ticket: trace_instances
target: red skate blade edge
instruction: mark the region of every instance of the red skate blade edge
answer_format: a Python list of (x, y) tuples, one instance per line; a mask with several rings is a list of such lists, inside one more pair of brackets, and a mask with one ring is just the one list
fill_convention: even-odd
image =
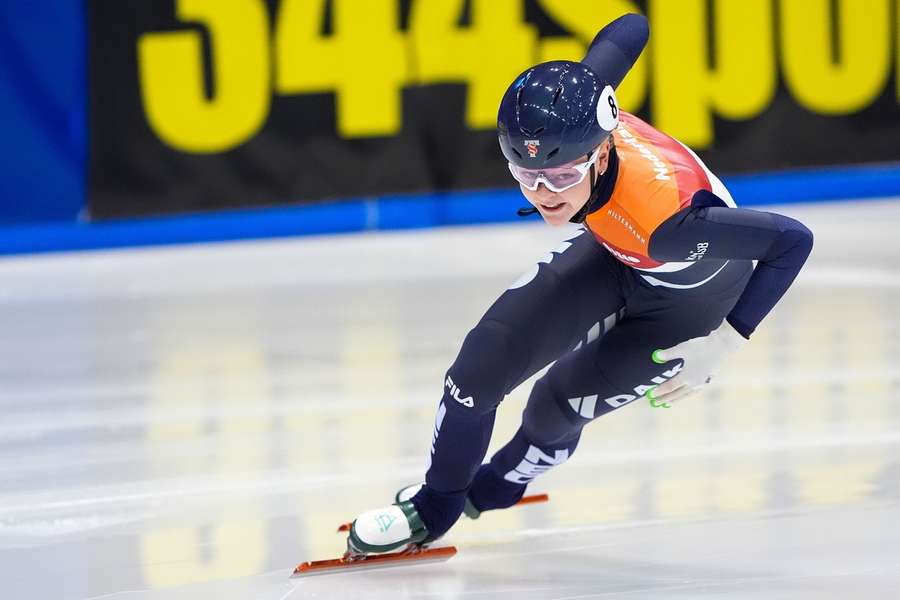
[[(549, 498), (548, 494), (536, 494), (522, 497), (514, 506), (530, 504), (534, 503), (547, 502)], [(353, 523), (349, 522), (340, 525), (337, 530), (339, 532), (349, 532)]]
[(294, 578), (333, 573), (346, 570), (361, 570), (393, 567), (417, 563), (447, 561), (457, 553), (457, 549), (452, 546), (447, 547), (425, 549), (414, 553), (398, 552), (368, 556), (364, 558), (348, 561), (342, 558), (316, 561), (309, 561), (299, 564), (290, 578)]

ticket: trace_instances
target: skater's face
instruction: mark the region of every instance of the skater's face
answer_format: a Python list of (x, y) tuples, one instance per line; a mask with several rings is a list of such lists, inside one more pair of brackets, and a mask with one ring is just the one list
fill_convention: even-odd
[[(578, 211), (582, 209), (588, 200), (590, 195), (592, 184), (591, 178), (587, 176), (576, 185), (561, 192), (554, 192), (547, 188), (543, 183), (539, 183), (536, 190), (531, 190), (520, 183), (520, 189), (528, 201), (539, 211), (545, 222), (552, 226), (557, 226), (567, 223)], [(594, 163), (597, 176), (604, 174), (608, 165), (610, 144), (608, 138), (601, 145)], [(576, 163), (585, 159), (579, 159)]]

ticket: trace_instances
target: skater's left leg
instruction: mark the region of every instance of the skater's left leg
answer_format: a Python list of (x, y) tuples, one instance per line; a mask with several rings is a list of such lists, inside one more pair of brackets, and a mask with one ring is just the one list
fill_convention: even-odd
[(565, 355), (535, 384), (523, 415), (522, 424), (511, 441), (495, 453), (490, 462), (480, 467), (469, 493), (470, 500), (478, 511), (511, 506), (521, 497), (532, 479), (569, 459), (577, 446), (583, 427), (594, 419), (642, 397), (652, 388), (677, 374), (683, 365), (678, 360), (661, 365), (652, 360), (654, 349), (668, 347), (689, 339), (702, 336), (719, 326), (734, 304), (749, 273), (749, 269), (735, 270), (732, 285), (724, 281), (717, 290), (705, 296), (680, 294), (665, 290), (639, 289), (630, 299), (629, 309), (634, 313), (597, 340)]
[[(468, 494), (469, 501), (476, 512), (508, 507), (513, 505), (523, 496), (528, 484), (536, 477), (565, 462), (575, 453), (583, 428), (592, 419), (583, 417), (580, 413), (565, 409), (559, 399), (569, 395), (556, 393), (552, 386), (561, 384), (597, 389), (599, 384), (592, 357), (598, 353), (599, 339), (561, 358), (533, 387), (523, 414), (522, 423), (511, 440), (493, 455), (490, 462), (480, 466)], [(558, 371), (565, 371), (561, 377)]]
[(536, 477), (565, 462), (575, 453), (581, 434), (581, 427), (574, 427), (569, 433), (569, 437), (551, 442), (540, 442), (529, 436), (524, 427), (520, 427), (510, 441), (492, 456), (490, 463), (482, 464), (476, 474), (468, 495), (469, 504), (465, 513), (474, 518), (483, 511), (509, 507), (517, 503), (523, 496), (529, 483)]

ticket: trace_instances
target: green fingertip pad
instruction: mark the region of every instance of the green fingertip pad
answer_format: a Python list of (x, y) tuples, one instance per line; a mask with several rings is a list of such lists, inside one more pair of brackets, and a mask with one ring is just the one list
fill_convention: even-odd
[(654, 350), (651, 356), (651, 358), (655, 363), (659, 364), (663, 364), (668, 361), (663, 360), (658, 357), (658, 352), (661, 350)]
[(655, 399), (653, 393), (655, 389), (656, 388), (652, 388), (648, 390), (646, 394), (647, 396), (650, 400), (654, 400)]

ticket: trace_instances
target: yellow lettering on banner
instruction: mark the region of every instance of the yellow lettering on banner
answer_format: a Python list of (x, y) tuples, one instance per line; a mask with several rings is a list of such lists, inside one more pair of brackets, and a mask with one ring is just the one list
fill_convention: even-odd
[(587, 49), (587, 44), (579, 39), (571, 36), (546, 36), (539, 39), (538, 56), (537, 62), (545, 62), (555, 60), (561, 60), (580, 61)]
[[(684, 0), (679, 2), (655, 1), (648, 5), (652, 24), (652, 110), (655, 125), (691, 146), (704, 149), (713, 143), (713, 113), (734, 119), (745, 119), (756, 115), (769, 104), (775, 89), (776, 78), (773, 44), (773, 25), (770, 2), (766, 0), (718, 0), (713, 3), (715, 44), (708, 39), (706, 25), (708, 18), (705, 0)], [(714, 56), (714, 68), (709, 68), (708, 55)]]
[(327, 0), (282, 0), (275, 33), (276, 89), (280, 94), (298, 94), (316, 92), (336, 92), (337, 130), (342, 137), (382, 136), (398, 134), (402, 125), (401, 88), (408, 78), (408, 61), (404, 38), (399, 29), (399, 0), (368, 0), (361, 11), (360, 3), (349, 0), (332, 0), (334, 34), (326, 37), (320, 33)]
[(776, 64), (774, 50), (774, 29), (771, 3), (767, 0), (720, 0), (714, 4), (714, 27), (716, 38), (713, 49), (716, 65), (710, 76), (709, 93), (714, 107), (719, 115), (734, 120), (751, 118), (764, 110), (771, 101), (776, 89)]
[(142, 101), (150, 127), (162, 141), (181, 151), (200, 153), (224, 152), (251, 138), (264, 123), (270, 107), (268, 19), (264, 2), (260, 0), (176, 0), (177, 18), (183, 22), (200, 23), (208, 30), (211, 47), (213, 94), (209, 99), (204, 90), (203, 61), (201, 34), (195, 31), (157, 32), (144, 34), (138, 38), (138, 68)]
[(471, 0), (471, 25), (462, 29), (455, 26), (465, 6), (464, 0), (432, 0), (413, 3), (410, 21), (410, 34), (416, 62), (415, 83), (426, 84), (446, 82), (460, 82), (468, 84), (466, 115), (466, 126), (475, 129), (489, 129), (496, 126), (497, 108), (505, 90), (515, 77), (533, 63), (537, 35), (534, 28), (524, 22), (523, 4), (521, 0)]
[[(574, 38), (556, 37), (543, 38), (540, 43), (539, 61), (560, 60), (569, 60), (578, 61), (583, 58), (591, 41), (600, 29), (613, 20), (627, 13), (635, 13), (639, 12), (634, 3), (627, 0), (611, 0), (599, 3), (594, 0), (570, 0), (566, 2), (560, 2), (556, 0), (538, 0), (545, 12), (567, 30), (573, 34)], [(647, 52), (644, 52), (632, 68), (617, 90), (616, 95), (622, 108), (631, 112), (638, 110), (644, 101), (647, 87)]]
[[(830, 115), (849, 114), (864, 108), (876, 98), (883, 89), (890, 71), (891, 8), (889, 0), (839, 0), (837, 15), (831, 13), (831, 2), (827, 0), (793, 0), (780, 3), (782, 61), (786, 85), (799, 104), (812, 111)], [(837, 61), (832, 60), (831, 19), (837, 19)]]

